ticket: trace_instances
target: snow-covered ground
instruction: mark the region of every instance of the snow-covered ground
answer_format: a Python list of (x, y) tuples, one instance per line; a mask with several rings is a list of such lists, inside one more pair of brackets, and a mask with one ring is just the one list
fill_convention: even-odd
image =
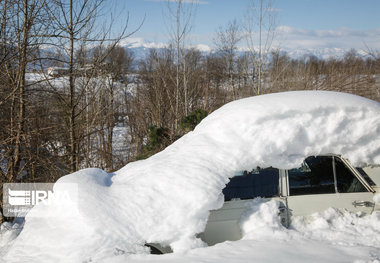
[[(332, 208), (322, 213), (314, 214), (311, 218), (299, 217), (294, 218), (292, 224), (289, 229), (285, 229), (279, 222), (277, 210), (277, 205), (274, 201), (263, 203), (255, 199), (252, 204), (258, 209), (245, 222), (245, 230), (249, 230), (242, 240), (232, 242), (228, 241), (209, 247), (198, 248), (182, 253), (159, 255), (116, 253), (101, 260), (103, 262), (115, 263), (129, 262), (133, 263), (142, 262), (206, 262), (210, 263), (251, 262), (287, 262), (291, 263), (302, 262), (371, 262), (376, 263), (380, 262), (380, 213), (362, 217), (358, 214), (348, 213), (342, 213)], [(19, 224), (4, 223), (0, 229), (0, 246), (8, 250), (12, 242), (20, 231)], [(77, 262), (63, 259), (59, 262)], [(29, 260), (22, 260), (18, 262), (29, 262)]]
[(133, 151), (135, 146), (131, 142), (131, 137), (129, 132), (129, 128), (123, 123), (119, 123), (114, 127), (113, 132), (112, 146), (113, 152), (113, 156), (114, 160), (119, 163), (125, 163), (129, 160), (130, 156), (129, 156)]
[[(328, 153), (339, 153), (356, 165), (365, 164), (380, 164), (380, 104), (358, 96), (332, 92), (304, 91), (282, 93), (252, 97), (227, 104), (206, 118), (195, 129), (161, 152), (146, 160), (131, 163), (111, 175), (99, 169), (85, 169), (61, 178), (55, 185), (55, 192), (64, 191), (60, 186), (64, 183), (74, 183), (78, 185), (79, 202), (68, 209), (41, 204), (34, 207), (27, 216), (23, 229), (13, 242), (0, 250), (3, 260), (14, 262), (142, 262), (150, 261), (168, 262), (250, 262), (255, 260), (259, 262), (355, 262), (380, 261), (380, 217), (377, 213), (363, 217), (353, 214), (341, 214), (333, 209), (309, 218), (294, 218), (290, 229), (283, 228), (278, 220), (277, 202), (262, 203), (259, 199), (253, 201), (251, 212), (242, 221), (243, 240), (223, 243), (209, 248), (195, 235), (203, 231), (210, 210), (220, 208), (223, 203), (222, 189), (236, 171), (249, 170), (257, 166), (264, 167), (290, 168), (298, 166), (306, 156)], [(147, 250), (143, 245), (147, 242), (171, 245), (174, 254), (160, 256), (146, 255)]]
[(244, 223), (243, 229), (248, 230), (242, 240), (232, 242), (228, 241), (209, 247), (194, 249), (185, 253), (160, 255), (121, 255), (109, 258), (105, 262), (154, 262), (213, 262), (217, 263), (228, 262), (264, 262), (268, 263), (287, 262), (291, 263), (306, 262), (380, 262), (380, 213), (364, 217), (351, 213), (342, 213), (332, 208), (322, 213), (314, 214), (311, 218), (299, 217), (294, 218), (293, 222), (289, 229), (285, 229), (278, 220), (277, 205), (274, 201), (263, 203), (259, 200), (254, 200), (252, 203), (257, 210)]

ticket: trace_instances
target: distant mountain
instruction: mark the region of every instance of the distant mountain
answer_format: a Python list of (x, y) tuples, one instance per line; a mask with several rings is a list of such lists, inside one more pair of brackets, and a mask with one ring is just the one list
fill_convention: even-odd
[(144, 39), (140, 38), (129, 38), (122, 40), (119, 44), (120, 46), (133, 52), (136, 60), (138, 60), (146, 58), (152, 48), (159, 49), (164, 48), (168, 45), (163, 43), (158, 43), (146, 41)]
[[(306, 55), (307, 56), (314, 56), (320, 59), (324, 59), (335, 58), (339, 59), (344, 57), (344, 56), (349, 50), (350, 49), (336, 48), (322, 48), (318, 49), (295, 49), (286, 51), (291, 58), (300, 58)], [(362, 50), (357, 50), (359, 56), (366, 56), (367, 54), (366, 52)]]
[[(121, 46), (128, 49), (134, 53), (135, 57), (137, 60), (146, 58), (152, 48), (157, 49), (162, 49), (168, 47), (168, 43), (159, 43), (143, 40), (145, 39), (139, 38), (129, 38), (120, 42), (120, 46)], [(207, 53), (212, 52), (212, 47), (211, 49), (208, 45), (202, 44), (198, 44), (193, 46), (192, 47), (197, 49), (202, 52)]]
[[(128, 38), (121, 41), (119, 45), (133, 52), (135, 58), (135, 62), (144, 59), (148, 56), (151, 49), (161, 49), (165, 48), (169, 45), (166, 43), (147, 41), (142, 38)], [(336, 48), (320, 48), (316, 49), (292, 48), (285, 48), (281, 50), (285, 52), (291, 57), (295, 59), (304, 57), (305, 56), (314, 56), (320, 59), (337, 58), (342, 58), (350, 49)], [(198, 49), (205, 54), (213, 53), (213, 49), (209, 46), (205, 44), (198, 44), (191, 47)], [(45, 45), (41, 50), (45, 57), (54, 57), (55, 48)], [(51, 66), (52, 61), (46, 60), (43, 66), (45, 68)], [(358, 55), (363, 56), (367, 56), (366, 52), (362, 50), (358, 50)], [(242, 54), (244, 53), (244, 49), (240, 49), (239, 53)]]
[[(349, 49), (338, 48), (334, 48), (304, 49), (303, 48), (297, 49), (298, 48), (290, 49), (283, 49), (291, 58), (301, 58), (305, 56), (315, 56), (320, 59), (337, 58), (342, 58)], [(147, 41), (141, 38), (128, 38), (120, 43), (121, 46), (130, 50), (134, 52), (135, 57), (137, 60), (145, 58), (149, 53), (150, 49), (154, 48), (159, 49), (167, 47), (168, 45), (164, 43), (159, 43)], [(199, 44), (194, 46), (192, 46), (207, 54), (213, 51), (211, 47), (207, 45), (203, 44)], [(358, 55), (366, 56), (366, 52), (362, 50), (358, 50)], [(242, 53), (245, 51), (239, 51)]]

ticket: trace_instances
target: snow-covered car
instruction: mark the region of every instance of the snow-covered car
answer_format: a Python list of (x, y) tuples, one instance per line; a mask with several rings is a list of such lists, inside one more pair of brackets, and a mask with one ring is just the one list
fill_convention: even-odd
[[(230, 178), (229, 182), (223, 190), (224, 202), (223, 206), (219, 209), (211, 211), (205, 230), (198, 236), (210, 246), (221, 242), (238, 240), (242, 238), (241, 221), (254, 198), (262, 198), (266, 201), (275, 200), (279, 201), (279, 215), (284, 226), (288, 227), (292, 216), (305, 216), (324, 211), (331, 207), (341, 211), (358, 212), (363, 215), (370, 214), (375, 211), (380, 211), (380, 206), (374, 202), (374, 195), (380, 191), (380, 166), (355, 167), (346, 159), (341, 156), (332, 154), (307, 157), (299, 167), (292, 169), (262, 168), (258, 167), (250, 171), (240, 171)], [(171, 252), (171, 250), (156, 244), (149, 244), (154, 254)]]
[[(286, 240), (298, 240), (306, 250), (318, 250), (307, 236), (312, 236), (320, 221), (322, 226), (314, 239), (323, 244), (325, 233), (323, 226), (336, 217), (334, 231), (330, 231), (331, 242), (347, 244), (335, 253), (337, 257), (357, 243), (353, 260), (370, 261), (379, 259), (380, 235), (380, 213), (373, 213), (360, 219), (354, 214), (342, 217), (333, 212), (310, 223), (310, 227), (300, 224), (304, 217), (296, 215), (308, 214), (331, 207), (369, 213), (378, 207), (380, 200), (378, 190), (363, 172), (367, 173), (374, 183), (379, 187), (380, 143), (380, 103), (361, 97), (344, 93), (321, 91), (301, 91), (262, 95), (243, 99), (226, 104), (206, 117), (193, 131), (186, 134), (164, 150), (145, 160), (130, 163), (112, 174), (99, 169), (84, 169), (60, 178), (54, 186), (54, 194), (64, 194), (66, 184), (76, 185), (77, 201), (70, 207), (37, 205), (28, 213), (21, 232), (7, 249), (4, 259), (13, 262), (130, 262), (130, 255), (150, 253), (145, 244), (158, 244), (171, 250), (180, 257), (184, 255), (192, 256), (195, 249), (206, 245), (199, 237), (211, 245), (221, 241), (239, 239), (243, 233), (243, 240), (236, 241), (233, 249), (228, 241), (208, 249), (196, 249), (200, 253), (228, 251), (230, 257), (251, 250), (256, 245), (245, 241), (254, 237), (266, 250), (260, 249), (267, 255), (278, 248), (298, 256), (299, 245), (293, 248), (294, 242), (283, 242), (287, 245), (273, 246), (273, 240), (280, 236), (287, 236)], [(258, 207), (256, 195), (272, 199)], [(342, 235), (334, 239), (335, 231), (343, 220), (345, 226), (338, 229)], [(315, 253), (327, 256), (321, 262), (329, 261), (330, 253)], [(352, 254), (345, 253), (346, 257), (339, 262), (347, 262)], [(290, 228), (286, 229), (281, 223), (281, 216), (285, 225), (290, 222)], [(187, 262), (208, 261), (191, 258)], [(365, 167), (371, 165), (375, 166), (361, 170), (353, 167)], [(322, 170), (313, 171), (320, 164)], [(246, 180), (241, 188), (240, 180)], [(351, 222), (357, 226), (351, 229)], [(244, 250), (238, 244), (244, 244)], [(351, 235), (351, 230), (357, 234)]]
[(237, 240), (242, 238), (240, 221), (253, 199), (259, 197), (278, 200), (280, 204), (279, 210), (282, 224), (288, 226), (292, 216), (305, 216), (324, 211), (331, 207), (344, 211), (357, 212), (369, 214), (376, 210), (380, 212), (380, 206), (375, 204), (373, 199), (375, 193), (380, 191), (380, 167), (374, 167), (356, 168), (350, 164), (348, 160), (338, 155), (331, 154), (327, 155), (310, 156), (297, 168), (288, 170), (272, 168), (257, 168), (250, 171), (242, 171), (233, 176), (223, 190), (225, 201), (222, 208), (211, 211), (205, 231), (200, 236), (209, 246), (228, 240)]

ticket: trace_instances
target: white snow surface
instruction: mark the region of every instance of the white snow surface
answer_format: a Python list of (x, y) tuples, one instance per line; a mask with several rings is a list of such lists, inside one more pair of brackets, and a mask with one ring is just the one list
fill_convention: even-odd
[(242, 240), (232, 242), (228, 241), (218, 244), (212, 247), (193, 249), (186, 253), (167, 254), (162, 256), (146, 255), (121, 255), (109, 258), (104, 261), (109, 263), (130, 262), (134, 263), (141, 262), (205, 262), (209, 263), (252, 262), (276, 263), (281, 262), (297, 263), (312, 262), (337, 262), (342, 263), (352, 262), (361, 263), (365, 262), (380, 263), (380, 213), (376, 213), (366, 216), (347, 212), (343, 213), (331, 208), (321, 213), (316, 213), (308, 217), (294, 217), (288, 230), (281, 225), (278, 213), (278, 202), (273, 200), (268, 202), (259, 198), (253, 200), (246, 214), (242, 219), (241, 224), (244, 235)]
[[(324, 230), (330, 233), (337, 229), (334, 220), (360, 220), (351, 215), (338, 215), (336, 211), (328, 211), (323, 215), (318, 215), (321, 225), (309, 225), (300, 220), (295, 223), (293, 230), (284, 230), (277, 220), (275, 203), (269, 203), (267, 208), (259, 208), (254, 202), (251, 213), (241, 222), (245, 239), (235, 242), (227, 242), (208, 248), (198, 248), (206, 245), (194, 235), (204, 230), (210, 210), (220, 208), (223, 202), (221, 191), (234, 172), (259, 167), (273, 166), (279, 168), (290, 168), (298, 166), (306, 156), (328, 153), (341, 154), (356, 165), (367, 164), (380, 164), (380, 104), (362, 97), (341, 93), (322, 91), (302, 91), (257, 96), (229, 103), (211, 114), (198, 125), (194, 131), (187, 134), (161, 152), (146, 160), (130, 163), (115, 173), (109, 174), (99, 169), (85, 169), (63, 177), (55, 184), (57, 192), (61, 183), (78, 183), (79, 204), (69, 210), (61, 211), (57, 208), (38, 205), (31, 210), (30, 215), (50, 215), (43, 217), (26, 216), (24, 228), (8, 250), (3, 260), (11, 262), (115, 262), (125, 262), (126, 258), (133, 260), (179, 260), (183, 257), (184, 262), (196, 262), (199, 255), (210, 256), (214, 252), (231, 259), (226, 251), (236, 250), (240, 253), (256, 251), (258, 258), (271, 251), (278, 249), (278, 255), (293, 253), (288, 262), (298, 254), (293, 248), (304, 249), (309, 257), (325, 252), (330, 256), (341, 255), (345, 250), (344, 259), (362, 258), (365, 253), (365, 260), (380, 260), (380, 256), (373, 251), (380, 250), (379, 238), (372, 238), (373, 244), (368, 248), (350, 250), (351, 243), (335, 243), (333, 234), (322, 235)], [(160, 259), (147, 255), (135, 255), (147, 253), (147, 249), (142, 246), (146, 241), (170, 245), (175, 253)], [(366, 219), (379, 237), (379, 216), (375, 214)], [(252, 221), (261, 223), (263, 227), (259, 229), (248, 222)], [(327, 240), (335, 245), (334, 249), (319, 240)], [(217, 256), (206, 262), (221, 262), (221, 258)], [(269, 233), (278, 233), (280, 242)], [(255, 244), (249, 239), (261, 237)], [(353, 234), (352, 242), (358, 242)], [(344, 262), (333, 258), (332, 262)], [(369, 244), (360, 242), (359, 247)], [(290, 234), (286, 231), (303, 234)], [(343, 233), (347, 230), (337, 230)]]

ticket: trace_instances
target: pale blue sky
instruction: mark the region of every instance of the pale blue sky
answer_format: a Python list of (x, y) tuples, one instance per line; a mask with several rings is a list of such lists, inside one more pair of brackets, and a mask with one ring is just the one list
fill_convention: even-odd
[[(273, 6), (277, 11), (277, 24), (280, 28), (280, 45), (289, 48), (351, 48), (363, 49), (367, 46), (380, 50), (380, 0), (275, 0)], [(200, 0), (193, 18), (192, 36), (191, 41), (195, 44), (206, 44), (212, 46), (212, 39), (218, 27), (225, 25), (233, 19), (243, 19), (249, 0)], [(130, 13), (130, 28), (136, 27), (145, 16), (145, 22), (139, 31), (132, 36), (136, 38), (141, 38), (147, 41), (164, 43), (168, 41), (167, 15), (166, 0), (114, 0), (114, 6), (121, 11), (123, 6)]]

